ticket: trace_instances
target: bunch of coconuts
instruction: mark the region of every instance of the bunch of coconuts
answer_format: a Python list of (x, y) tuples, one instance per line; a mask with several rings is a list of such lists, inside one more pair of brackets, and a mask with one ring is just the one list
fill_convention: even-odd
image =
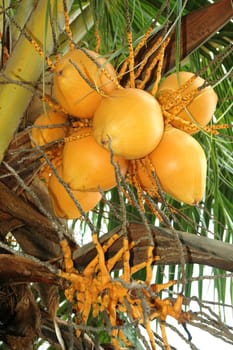
[[(118, 84), (116, 70), (107, 60), (93, 51), (80, 49), (72, 49), (57, 63), (54, 75), (54, 93), (58, 103), (65, 113), (51, 110), (37, 117), (31, 135), (33, 145), (43, 146), (51, 142), (66, 138), (56, 162), (56, 174), (48, 170), (47, 183), (49, 192), (55, 213), (58, 217), (70, 219), (79, 218), (83, 213), (92, 210), (101, 199), (101, 192), (109, 190), (116, 186), (115, 163), (123, 178), (127, 173), (129, 161), (141, 159), (148, 156), (164, 191), (176, 199), (185, 203), (194, 204), (200, 201), (204, 197), (206, 178), (206, 159), (204, 151), (200, 145), (190, 134), (171, 126), (165, 128), (162, 110), (158, 100), (148, 92), (135, 88), (123, 88)], [(217, 97), (212, 87), (206, 87), (195, 97), (188, 107), (180, 113), (179, 118), (190, 118), (190, 113), (195, 121), (202, 126), (206, 125), (212, 117), (217, 103)], [(178, 82), (177, 74), (173, 74), (164, 79), (160, 85), (157, 96), (166, 93), (168, 97), (192, 76), (192, 73), (180, 72)], [(148, 173), (148, 169), (142, 167), (137, 170), (137, 175), (143, 189), (147, 190), (154, 186)], [(78, 128), (65, 125), (69, 117), (89, 122)], [(68, 185), (83, 211), (81, 212), (59, 179), (59, 177)], [(202, 85), (204, 80), (198, 76), (190, 87), (192, 89)]]

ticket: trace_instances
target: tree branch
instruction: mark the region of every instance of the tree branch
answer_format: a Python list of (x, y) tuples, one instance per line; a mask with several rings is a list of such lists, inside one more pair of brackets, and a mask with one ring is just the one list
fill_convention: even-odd
[(10, 254), (0, 254), (0, 282), (1, 286), (22, 283), (38, 282), (46, 284), (54, 284), (59, 286), (63, 288), (65, 285), (61, 279), (55, 274), (55, 268), (53, 273), (47, 267), (32, 260), (24, 257)]
[[(194, 263), (206, 265), (233, 272), (233, 262), (232, 245), (220, 241), (197, 235), (180, 231), (176, 231), (182, 245), (183, 255), (186, 263)], [(159, 256), (161, 260), (154, 262), (159, 265), (179, 264), (181, 253), (174, 230), (155, 227), (151, 227), (151, 231), (153, 236), (155, 247), (154, 254)], [(135, 245), (131, 250), (131, 265), (134, 266), (144, 261), (147, 253), (147, 248), (150, 243), (150, 239), (149, 234), (145, 226), (141, 223), (129, 223), (128, 228), (129, 242), (135, 241)], [(78, 249), (73, 252), (73, 257), (78, 267), (79, 266), (86, 266), (95, 255), (95, 248), (92, 242)], [(102, 243), (106, 242), (112, 235), (112, 234), (117, 232), (119, 234), (119, 238), (110, 248), (107, 253), (106, 258), (107, 259), (111, 258), (122, 246), (122, 235), (120, 227), (100, 238)], [(119, 261), (115, 268), (122, 268), (122, 261)]]

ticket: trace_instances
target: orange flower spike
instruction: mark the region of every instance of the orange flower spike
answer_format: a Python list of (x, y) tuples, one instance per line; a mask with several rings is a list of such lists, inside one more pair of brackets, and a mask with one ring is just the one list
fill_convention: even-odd
[(66, 289), (64, 293), (67, 300), (71, 302), (73, 302), (74, 298), (75, 290), (73, 287), (69, 287), (71, 288)]
[(158, 311), (159, 316), (157, 316), (161, 321), (165, 321), (167, 316), (168, 316), (168, 308), (170, 304), (171, 306), (171, 302), (168, 298), (163, 300), (162, 301), (159, 297), (155, 297), (154, 302), (154, 307), (156, 307)]
[(109, 294), (105, 294), (101, 299), (101, 311), (105, 310), (103, 309), (108, 309), (110, 302), (110, 298)]
[[(159, 223), (163, 223), (164, 221), (163, 217), (161, 216), (159, 212), (151, 202), (150, 200), (146, 199), (146, 203), (149, 208), (154, 216), (161, 222)], [(154, 197), (154, 190), (148, 189), (147, 192), (150, 197)]]
[(99, 52), (101, 41), (98, 28), (99, 26), (99, 21), (97, 20), (95, 24), (95, 42), (96, 40), (95, 51), (96, 53), (100, 53)]
[(129, 245), (128, 238), (124, 236), (123, 239), (123, 271), (123, 279), (127, 282), (131, 281), (130, 280), (130, 266), (129, 262), (130, 256)]
[(152, 32), (153, 28), (152, 26), (150, 27), (149, 27), (145, 34), (144, 34), (142, 38), (139, 42), (134, 51), (134, 56), (136, 56), (140, 50), (146, 43), (147, 40)]
[(162, 335), (163, 343), (164, 341), (165, 350), (171, 350), (171, 349), (168, 343), (166, 332), (165, 325), (162, 323), (160, 323), (160, 327)]
[(138, 201), (139, 205), (141, 211), (144, 212), (144, 206), (143, 193), (141, 185), (137, 175), (137, 166), (140, 161), (141, 160), (131, 160), (130, 163), (129, 171), (130, 177), (130, 183), (136, 188)]
[(69, 273), (74, 271), (74, 267), (72, 257), (71, 250), (68, 243), (66, 239), (65, 239), (61, 241), (60, 240), (60, 245), (63, 253), (65, 266), (65, 271)]
[[(120, 260), (122, 256), (123, 248), (121, 248), (113, 257), (106, 262), (106, 266), (108, 271), (111, 271), (115, 264)], [(102, 247), (104, 253), (112, 246), (117, 239), (119, 239), (119, 235), (117, 233), (110, 237), (110, 238)], [(98, 258), (98, 254), (95, 259), (97, 262)], [(93, 259), (92, 262), (94, 261)], [(86, 272), (86, 269), (85, 270)]]
[(82, 320), (84, 324), (87, 324), (88, 319), (93, 302), (92, 293), (91, 295), (91, 291), (90, 288), (88, 292), (88, 290), (86, 290), (85, 297), (85, 304), (82, 314)]
[(116, 326), (116, 317), (117, 319), (116, 310), (116, 306), (118, 299), (116, 293), (118, 292), (114, 290), (111, 291), (114, 292), (110, 294), (112, 294), (110, 299), (109, 300), (109, 304), (107, 310), (108, 310), (110, 322), (112, 326)]
[[(163, 112), (165, 124), (166, 125), (170, 124), (173, 125), (179, 129), (180, 129), (191, 134), (192, 134), (199, 131), (200, 129), (197, 125), (191, 122), (192, 121), (185, 120), (181, 118), (180, 117), (166, 111)], [(203, 130), (207, 130), (208, 127), (203, 127)]]
[(54, 71), (56, 66), (54, 64), (50, 58), (44, 54), (44, 52), (38, 43), (34, 39), (30, 37), (30, 41), (32, 45), (36, 51), (39, 55), (41, 57), (46, 60), (47, 65), (52, 69), (50, 70)]
[[(185, 97), (185, 90), (186, 90), (190, 87), (197, 77), (196, 75), (192, 75), (190, 79), (178, 89), (175, 91), (173, 91), (168, 94), (166, 89), (164, 93), (162, 90), (162, 94), (159, 90), (159, 94), (157, 97), (158, 100), (162, 106), (163, 110), (169, 110), (174, 107), (182, 103), (183, 97), (184, 95)], [(199, 93), (200, 92), (196, 89), (192, 89), (189, 95), (189, 103), (195, 96), (195, 95)], [(186, 92), (186, 97), (185, 99), (187, 103), (187, 94)]]
[(151, 74), (152, 69), (153, 70), (157, 63), (158, 63), (158, 66), (156, 72), (156, 79), (151, 92), (151, 93), (154, 97), (157, 91), (158, 85), (161, 78), (161, 74), (165, 50), (170, 40), (170, 38), (167, 38), (161, 45), (161, 46), (158, 53), (151, 62), (146, 70), (144, 79), (143, 80), (137, 87), (141, 89), (144, 89), (145, 85), (150, 78)]
[[(140, 41), (136, 47), (134, 51), (134, 58), (137, 55), (140, 50), (145, 44), (151, 33), (153, 29), (154, 28), (150, 27), (149, 28)], [(129, 57), (127, 57), (124, 61), (120, 69), (118, 76), (121, 78), (126, 72), (129, 62)], [(139, 66), (140, 68), (140, 65)], [(136, 80), (136, 77), (135, 78)]]
[(129, 62), (130, 80), (130, 87), (133, 88), (135, 87), (135, 83), (134, 66), (134, 57), (132, 41), (132, 32), (127, 32), (128, 45), (129, 53)]
[[(132, 344), (125, 336), (122, 330), (120, 328), (118, 331), (118, 335), (121, 340), (124, 344), (125, 345), (128, 347), (124, 349), (132, 348)], [(121, 349), (122, 350), (123, 350), (122, 346)]]
[(153, 284), (152, 283), (151, 288), (154, 293), (158, 293), (163, 290), (168, 288), (176, 284), (176, 281), (173, 280), (163, 284)]
[(169, 315), (173, 317), (177, 320), (179, 319), (180, 315), (182, 312), (183, 295), (181, 294), (179, 294), (174, 304), (170, 307), (169, 308)]
[[(172, 118), (171, 122), (173, 126), (180, 128), (191, 134), (197, 132), (201, 129), (207, 130), (204, 128), (211, 120), (215, 112), (218, 99), (217, 95), (212, 87), (208, 85), (204, 79), (190, 72), (181, 71), (181, 72), (168, 75), (161, 83), (159, 87), (157, 97), (160, 102), (164, 114), (169, 111), (174, 116), (179, 117), (179, 119)], [(187, 128), (180, 119), (191, 121), (192, 128)]]
[[(144, 262), (143, 262), (131, 267), (131, 274), (133, 274), (137, 272), (138, 271), (139, 271), (145, 267), (146, 267), (147, 263), (145, 260)], [(153, 256), (153, 262), (155, 261), (159, 261), (160, 259), (160, 257), (158, 256)]]
[(100, 296), (98, 296), (97, 301), (93, 306), (92, 304), (92, 314), (93, 318), (94, 318), (98, 317), (99, 313), (104, 311), (104, 306), (102, 304), (102, 300)]
[(121, 348), (119, 344), (117, 339), (116, 339), (118, 332), (117, 328), (116, 330), (115, 328), (112, 332), (112, 344), (114, 347), (114, 349), (118, 350), (122, 349)]
[(145, 282), (149, 285), (151, 283), (152, 277), (152, 267), (151, 267), (153, 260), (153, 254), (154, 246), (149, 246), (147, 252), (146, 269), (146, 280)]
[(105, 253), (113, 244), (114, 244), (117, 239), (119, 239), (119, 237), (118, 233), (116, 233), (112, 235), (109, 239), (103, 246), (103, 249)]
[(142, 320), (143, 312), (141, 304), (141, 300), (137, 299), (135, 302), (135, 299), (129, 300), (128, 300), (130, 304), (131, 314), (133, 319), (136, 320), (140, 323), (142, 323)]
[(112, 269), (118, 261), (122, 258), (123, 254), (123, 248), (121, 248), (113, 257), (106, 262), (107, 270), (109, 271), (113, 270)]
[(80, 291), (79, 289), (79, 292), (77, 296), (77, 310), (79, 313), (83, 313), (82, 312), (85, 306), (85, 296), (84, 291)]
[(68, 292), (67, 292), (69, 295), (69, 289), (72, 293), (72, 290), (81, 292), (81, 289), (83, 285), (84, 282), (85, 284), (83, 276), (76, 273), (69, 273), (61, 271), (59, 271), (59, 276), (71, 282), (71, 286), (68, 288), (67, 289)]
[[(144, 89), (147, 82), (150, 78), (150, 76), (151, 72), (156, 65), (159, 60), (159, 56), (155, 56), (152, 61), (148, 68), (146, 69), (144, 78), (143, 79), (138, 85), (137, 83), (137, 88), (142, 89)], [(159, 53), (160, 55), (160, 52)]]
[(98, 237), (96, 233), (93, 233), (92, 235), (92, 239), (97, 251), (97, 255), (99, 260), (99, 265), (101, 277), (102, 285), (104, 285), (109, 282), (110, 278), (109, 273), (106, 266), (105, 261), (104, 252), (102, 247), (99, 241)]
[(163, 67), (164, 57), (165, 52), (166, 48), (170, 41), (170, 37), (168, 37), (161, 46), (160, 53), (159, 51), (158, 58), (158, 65), (156, 73), (156, 79), (152, 88), (151, 92), (152, 96), (155, 96), (157, 92), (159, 83), (161, 79), (161, 75)]
[(151, 329), (150, 322), (151, 321), (147, 320), (145, 325), (147, 333), (149, 337), (150, 343), (153, 350), (156, 350), (157, 349), (156, 346), (154, 339), (154, 335)]
[(148, 50), (144, 57), (144, 58), (140, 63), (140, 64), (135, 73), (135, 78), (138, 78), (143, 70), (144, 67), (154, 51), (157, 50), (162, 40), (162, 37), (159, 37), (155, 43), (149, 51)]
[(92, 276), (92, 273), (93, 275), (95, 268), (96, 270), (96, 266), (98, 265), (98, 254), (87, 266), (85, 269), (85, 276), (89, 276), (88, 277)]
[(76, 337), (79, 338), (81, 335), (81, 330), (77, 328), (75, 332), (76, 333)]
[(207, 126), (203, 129), (205, 130), (209, 133), (215, 135), (213, 134), (217, 135), (219, 134), (219, 133), (218, 129), (219, 130), (225, 129), (232, 128), (233, 124), (229, 123), (230, 124), (225, 124), (215, 125)]
[(156, 298), (156, 304), (159, 309), (160, 307), (160, 319), (161, 321), (165, 321), (168, 315), (178, 320), (182, 312), (181, 307), (182, 307), (183, 297), (182, 295), (179, 295), (176, 300), (175, 303), (170, 299), (169, 298), (162, 300), (158, 298)]
[(63, 11), (65, 23), (65, 31), (68, 37), (69, 42), (69, 46), (70, 50), (76, 49), (75, 48), (75, 46), (72, 39), (72, 33), (71, 31), (69, 22), (70, 22), (68, 10), (67, 6), (66, 1), (63, 1), (63, 5), (64, 11)]
[(57, 112), (59, 112), (66, 113), (64, 109), (58, 104), (55, 102), (54, 101), (51, 97), (47, 95), (43, 95), (41, 98), (41, 101), (45, 103), (53, 110)]
[(128, 49), (129, 55), (129, 65), (130, 83), (130, 87), (133, 88), (135, 87), (135, 83), (134, 64), (134, 57), (133, 40), (131, 26), (131, 22), (129, 12), (129, 7), (128, 0), (126, 0), (126, 16), (127, 34)]

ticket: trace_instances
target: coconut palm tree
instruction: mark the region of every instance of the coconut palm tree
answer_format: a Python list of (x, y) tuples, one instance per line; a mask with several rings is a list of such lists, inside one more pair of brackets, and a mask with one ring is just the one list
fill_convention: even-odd
[[(103, 349), (126, 348), (145, 349), (156, 348), (177, 349), (164, 332), (172, 328), (193, 350), (198, 348), (191, 339), (189, 326), (197, 327), (233, 345), (232, 329), (225, 321), (227, 307), (232, 307), (232, 232), (233, 226), (232, 183), (232, 58), (232, 1), (220, 0), (214, 3), (207, 1), (183, 1), (117, 0), (85, 1), (77, 0), (55, 1), (1, 0), (0, 5), (1, 58), (0, 97), (0, 228), (0, 340), (2, 349), (30, 349), (34, 348), (63, 349)], [(163, 190), (156, 176), (157, 191), (155, 197), (149, 192), (140, 192), (136, 183), (122, 178), (109, 147), (117, 185), (109, 191), (101, 191), (102, 200), (90, 212), (84, 213), (66, 183), (60, 177), (60, 184), (81, 213), (81, 217), (69, 220), (56, 214), (45, 182), (40, 180), (43, 168), (59, 177), (51, 155), (56, 146), (64, 147), (64, 139), (39, 146), (31, 139), (32, 126), (39, 115), (59, 106), (53, 93), (53, 82), (57, 63), (66, 52), (75, 48), (95, 50), (113, 65), (118, 75), (118, 82), (124, 87), (145, 83), (142, 89), (152, 92), (155, 82), (159, 84), (173, 72), (185, 71), (192, 72), (206, 80), (207, 85), (213, 87), (218, 97), (218, 104), (209, 128), (203, 128), (192, 137), (203, 147), (207, 160), (206, 190), (202, 201), (195, 205), (186, 204), (175, 199)], [(207, 280), (212, 280), (216, 298), (206, 300), (204, 287)], [(171, 316), (183, 325), (183, 333), (167, 322), (166, 315)], [(74, 123), (74, 117), (69, 115), (65, 128)], [(140, 67), (140, 72), (136, 78), (133, 73)], [(193, 301), (198, 305), (198, 309), (192, 310)]]

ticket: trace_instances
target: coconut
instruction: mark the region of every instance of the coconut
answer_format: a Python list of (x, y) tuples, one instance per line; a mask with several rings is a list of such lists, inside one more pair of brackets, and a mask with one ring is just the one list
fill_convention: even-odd
[[(218, 99), (217, 95), (214, 90), (211, 86), (207, 86), (206, 88), (200, 89), (198, 93), (186, 108), (181, 111), (177, 116), (183, 119), (197, 124), (197, 126), (202, 127), (208, 124), (212, 118), (216, 109)], [(174, 73), (166, 77), (161, 83), (158, 90), (158, 100), (161, 96), (165, 96), (169, 100), (169, 96), (172, 92), (176, 91), (190, 79), (194, 74), (190, 72), (184, 72)], [(196, 77), (196, 78), (187, 89), (186, 92), (190, 92), (191, 90), (196, 89), (200, 87), (205, 83), (204, 79), (200, 77)]]
[(98, 143), (108, 149), (111, 147), (115, 155), (119, 155), (127, 159), (135, 159), (143, 157), (152, 151), (159, 143), (163, 134), (164, 125), (163, 118), (160, 106), (156, 99), (146, 91), (134, 88), (116, 89), (107, 96), (103, 98), (94, 115), (93, 122), (93, 135)]
[[(95, 140), (92, 134), (92, 130), (89, 128), (82, 128), (72, 134), (69, 141), (65, 143), (63, 151), (63, 178), (73, 190), (88, 191), (98, 191), (98, 189), (105, 191), (115, 187), (117, 183), (116, 180), (115, 169), (111, 159), (111, 152), (100, 146)], [(113, 159), (116, 165), (118, 166), (122, 176), (125, 176), (128, 166), (128, 162), (120, 156), (114, 156)]]
[(101, 100), (103, 94), (107, 94), (111, 91), (116, 88), (116, 73), (110, 62), (93, 51), (78, 49), (73, 49), (63, 56), (56, 66), (54, 78), (54, 92), (57, 100), (67, 113), (80, 118), (91, 118)]
[[(31, 136), (33, 140), (32, 145), (33, 147), (34, 145), (34, 141), (37, 145), (42, 146), (46, 144), (63, 138), (67, 135), (68, 131), (68, 126), (62, 125), (63, 123), (64, 125), (67, 121), (67, 117), (64, 113), (56, 111), (51, 110), (47, 112), (42, 114), (35, 120), (34, 124), (35, 128), (34, 126), (31, 131)], [(40, 128), (41, 125), (44, 128)]]
[[(149, 156), (150, 161), (155, 171), (161, 186), (164, 191), (171, 196), (181, 202), (193, 205), (202, 200), (205, 192), (207, 163), (205, 154), (200, 144), (190, 135), (178, 129), (171, 127), (165, 130), (162, 140), (158, 146)], [(151, 176), (147, 175), (149, 170), (144, 167), (139, 167), (138, 172), (139, 179), (144, 189), (152, 190), (154, 185)]]
[[(70, 195), (62, 184), (53, 173), (49, 180), (48, 187), (49, 192), (54, 212), (57, 217), (68, 219), (75, 219), (80, 218), (82, 214), (73, 200)], [(94, 208), (98, 203), (101, 199), (101, 194), (98, 192), (88, 192), (72, 191), (73, 195), (81, 207), (84, 213), (86, 213)], [(62, 168), (61, 166), (57, 168), (58, 175), (62, 176)]]

